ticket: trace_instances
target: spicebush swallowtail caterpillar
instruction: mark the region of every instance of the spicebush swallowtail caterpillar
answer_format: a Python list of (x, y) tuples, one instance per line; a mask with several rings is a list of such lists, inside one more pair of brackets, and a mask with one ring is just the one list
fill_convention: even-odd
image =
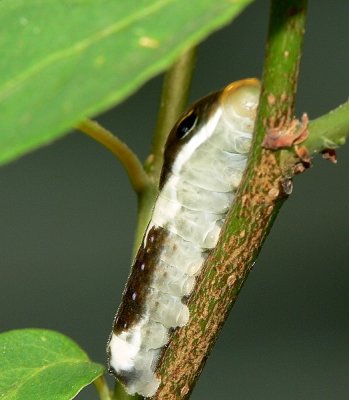
[(171, 131), (166, 144), (158, 196), (153, 209), (152, 215), (134, 262), (115, 320), (108, 344), (109, 369), (124, 386), (129, 394), (139, 393), (145, 397), (154, 395), (161, 380), (154, 374), (158, 360), (174, 328), (186, 325), (190, 317), (188, 307), (182, 302), (194, 289), (195, 281), (209, 252), (215, 247), (226, 214), (232, 203), (246, 165), (254, 124), (260, 89), (258, 79), (246, 79), (232, 83), (223, 89), (200, 100), (181, 116)]

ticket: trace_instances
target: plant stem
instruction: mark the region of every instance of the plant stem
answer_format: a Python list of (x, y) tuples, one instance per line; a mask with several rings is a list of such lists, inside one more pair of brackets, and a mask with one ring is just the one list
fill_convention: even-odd
[[(288, 192), (289, 186), (282, 173), (279, 160), (279, 153), (262, 148), (261, 143), (267, 130), (277, 122), (286, 124), (293, 116), (294, 101), (305, 21), (306, 0), (272, 0), (271, 5), (270, 24), (264, 69), (263, 84), (259, 111), (256, 124), (256, 133), (247, 169), (235, 201), (222, 230), (218, 244), (206, 261), (202, 274), (198, 277), (197, 288), (188, 301), (191, 318), (186, 326), (176, 330), (162, 357), (157, 373), (161, 380), (160, 388), (152, 399), (161, 400), (187, 399), (191, 392), (222, 326), (256, 258), (278, 212)], [(272, 96), (278, 100), (272, 102)]]
[(104, 377), (105, 376), (101, 376), (94, 381), (94, 384), (101, 400), (112, 400), (111, 393)]
[(347, 102), (326, 114), (314, 120), (310, 121), (308, 129), (309, 131), (309, 137), (302, 143), (308, 150), (310, 154), (313, 154), (330, 148), (332, 149), (344, 144), (346, 139), (349, 135), (349, 102)]
[[(260, 147), (266, 133), (270, 129), (277, 127), (280, 131), (284, 130), (293, 118), (294, 112), (295, 95), (297, 86), (302, 43), (304, 31), (304, 17), (306, 0), (291, 0), (283, 1), (271, 0), (271, 7), (270, 20), (263, 75), (263, 82), (259, 110), (256, 123), (257, 125), (254, 145), (253, 146), (253, 159), (257, 153), (262, 154)], [(280, 156), (280, 151), (276, 153)]]
[(145, 172), (141, 163), (137, 157), (129, 147), (117, 137), (96, 122), (92, 120), (87, 119), (76, 126), (76, 129), (91, 137), (100, 143), (114, 154), (124, 167), (129, 177), (131, 184), (136, 192), (137, 193), (141, 193), (145, 190), (149, 183), (149, 180)]

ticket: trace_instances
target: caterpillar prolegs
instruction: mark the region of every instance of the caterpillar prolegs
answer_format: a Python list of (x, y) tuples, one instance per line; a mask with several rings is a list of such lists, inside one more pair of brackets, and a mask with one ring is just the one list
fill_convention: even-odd
[(163, 169), (161, 175), (158, 195), (149, 224), (133, 264), (108, 343), (109, 369), (124, 385), (129, 394), (138, 393), (146, 397), (153, 396), (161, 381), (155, 374), (157, 363), (164, 346), (168, 343), (173, 328), (185, 326), (190, 317), (188, 307), (182, 302), (194, 289), (196, 279), (208, 254), (215, 246), (227, 212), (232, 203), (246, 165), (254, 124), (260, 89), (258, 79), (246, 79), (232, 83), (220, 91), (206, 97), (196, 103), (183, 114), (170, 132), (165, 148)]

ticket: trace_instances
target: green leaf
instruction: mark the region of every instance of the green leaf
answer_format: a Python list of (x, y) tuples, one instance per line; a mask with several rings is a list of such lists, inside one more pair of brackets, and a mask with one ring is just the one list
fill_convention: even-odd
[(59, 333), (47, 330), (31, 329), (24, 329), (11, 331), (0, 334), (0, 400), (26, 400), (37, 399), (64, 400), (74, 398), (81, 389), (103, 374), (104, 370), (102, 365), (91, 362), (85, 352), (75, 343), (70, 339)]
[(0, 164), (5, 162), (58, 137), (80, 120), (104, 110), (119, 102), (153, 76), (168, 67), (180, 53), (204, 39), (210, 33), (233, 19), (251, 0), (53, 0), (0, 0), (0, 111), (1, 119), (0, 142)]

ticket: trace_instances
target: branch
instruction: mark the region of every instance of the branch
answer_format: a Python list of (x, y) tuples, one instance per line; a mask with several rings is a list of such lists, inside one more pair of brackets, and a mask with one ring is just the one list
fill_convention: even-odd
[(128, 174), (130, 181), (136, 193), (141, 193), (145, 190), (149, 183), (149, 180), (144, 170), (142, 165), (137, 157), (129, 147), (123, 142), (109, 131), (94, 121), (87, 119), (76, 126), (75, 128), (96, 140), (113, 153), (123, 166)]
[(269, 128), (268, 132), (263, 142), (263, 146), (270, 149), (275, 149), (288, 148), (288, 151), (283, 151), (280, 153), (282, 158), (282, 168), (285, 175), (292, 176), (302, 172), (311, 166), (313, 156), (317, 153), (321, 152), (323, 157), (335, 163), (337, 163), (335, 149), (344, 144), (349, 133), (349, 101), (326, 114), (314, 120), (309, 122), (307, 114), (303, 114), (301, 121), (295, 119), (288, 125), (281, 125), (273, 128)]
[(314, 120), (309, 122), (309, 137), (302, 143), (308, 150), (310, 154), (312, 154), (323, 151), (327, 149), (333, 149), (344, 144), (346, 139), (349, 135), (349, 102), (346, 102), (337, 108), (322, 116)]
[(208, 258), (203, 271), (198, 279), (196, 291), (192, 295), (188, 302), (191, 318), (186, 326), (176, 330), (169, 345), (164, 352), (157, 373), (161, 380), (160, 388), (152, 398), (158, 400), (187, 399), (193, 388), (221, 328), (255, 260), (281, 206), (290, 191), (291, 183), (283, 175), (280, 164), (280, 151), (275, 152), (260, 147), (266, 131), (277, 124), (286, 124), (291, 121), (294, 110), (294, 101), (305, 21), (306, 0), (272, 0), (266, 56), (264, 66), (263, 85), (252, 152), (250, 156), (248, 166), (235, 201), (222, 230), (219, 242)]

